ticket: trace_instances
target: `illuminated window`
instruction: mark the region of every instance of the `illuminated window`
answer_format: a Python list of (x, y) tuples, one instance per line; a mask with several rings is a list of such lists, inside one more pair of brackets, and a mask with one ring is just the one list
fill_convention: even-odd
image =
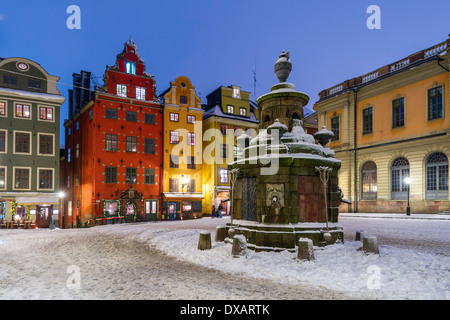
[(226, 169), (219, 169), (219, 177), (220, 183), (228, 183), (228, 170)]
[(127, 136), (126, 139), (126, 152), (137, 152), (137, 137), (131, 136)]
[(30, 118), (31, 114), (30, 109), (30, 105), (18, 104), (16, 104), (16, 113), (15, 111), (16, 117), (21, 118)]
[(196, 117), (191, 115), (187, 115), (187, 123), (195, 124)]
[(126, 85), (118, 84), (116, 86), (117, 94), (118, 96), (123, 97), (127, 97), (127, 87)]
[(235, 114), (234, 113), (234, 106), (230, 105), (227, 105), (227, 113)]
[(50, 107), (39, 107), (39, 119), (42, 120), (46, 120), (53, 121), (53, 115), (54, 109)]
[(179, 114), (177, 113), (170, 113), (170, 121), (178, 122), (179, 120)]
[(141, 87), (136, 87), (136, 99), (142, 100), (146, 100), (146, 89)]
[(247, 114), (247, 109), (245, 108), (240, 108), (240, 115), (242, 116), (246, 116)]
[(178, 144), (179, 142), (179, 132), (175, 131), (170, 131), (170, 143), (173, 144)]
[(135, 75), (136, 73), (136, 64), (131, 62), (127, 62), (126, 65), (126, 71), (128, 74), (132, 74)]
[(137, 181), (137, 169), (135, 168), (126, 168), (126, 172), (125, 183), (129, 184), (138, 182)]

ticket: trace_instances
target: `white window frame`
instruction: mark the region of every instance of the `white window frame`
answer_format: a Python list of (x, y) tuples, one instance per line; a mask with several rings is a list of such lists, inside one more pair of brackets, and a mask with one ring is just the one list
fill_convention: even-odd
[[(56, 137), (55, 134), (50, 133), (38, 132), (37, 135), (37, 155), (39, 156), (43, 156), (54, 157), (55, 155), (55, 148), (56, 140), (55, 142)], [(44, 154), (40, 153), (40, 136), (42, 135), (46, 135), (54, 137), (53, 138), (52, 154)]]
[[(32, 120), (32, 104), (27, 102), (14, 101), (14, 109), (13, 116), (15, 119), (28, 120)], [(17, 105), (28, 105), (30, 108), (30, 117), (20, 117), (16, 116), (16, 111)]]
[[(232, 114), (234, 114), (235, 110), (235, 107), (232, 105), (227, 105), (227, 113)], [(231, 110), (233, 111), (230, 111)]]
[(7, 184), (7, 175), (8, 173), (7, 166), (0, 166), (0, 169), (4, 169), (5, 171), (5, 179), (3, 187), (2, 187), (0, 183), (0, 190), (6, 190)]
[[(31, 176), (32, 168), (30, 167), (17, 166), (13, 166), (13, 172), (12, 189), (15, 190), (23, 190), (27, 191), (31, 190), (31, 184), (32, 184), (31, 180)], [(17, 188), (15, 187), (15, 183), (16, 169), (28, 169), (29, 172), (28, 177), (29, 182), (29, 186), (27, 189), (23, 188)]]
[[(38, 121), (51, 122), (55, 122), (55, 107), (48, 106), (44, 105), (38, 105), (38, 112), (37, 119)], [(53, 118), (52, 120), (42, 119), (40, 117), (40, 110), (41, 106), (43, 108), (47, 108), (52, 109), (52, 114)]]
[(0, 114), (0, 117), (8, 117), (8, 101), (4, 100), (0, 100), (0, 103), (4, 103), (5, 105), (5, 113), (4, 115)]
[(140, 87), (136, 86), (136, 99), (141, 100), (146, 100), (146, 88), (142, 87)]
[(122, 84), (117, 84), (116, 87), (116, 92), (117, 96), (127, 98), (127, 86)]
[[(15, 130), (13, 132), (13, 154), (22, 155), (32, 155), (33, 137), (33, 135), (31, 131), (27, 131)], [(30, 138), (29, 142), (30, 144), (29, 149), (29, 153), (20, 152), (16, 152), (16, 133), (26, 133), (30, 134)]]
[[(55, 189), (55, 170), (54, 168), (38, 167), (37, 166), (36, 178), (37, 176), (36, 188), (37, 190), (42, 191), (54, 191)], [(40, 174), (39, 176), (40, 170), (47, 170), (52, 171), (52, 188), (40, 188)]]

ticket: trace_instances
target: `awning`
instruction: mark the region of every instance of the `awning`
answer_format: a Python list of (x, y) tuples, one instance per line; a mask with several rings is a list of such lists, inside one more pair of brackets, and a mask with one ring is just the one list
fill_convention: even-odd
[(204, 199), (204, 197), (202, 193), (184, 193), (170, 192), (166, 192), (162, 195), (168, 199), (182, 198), (187, 199)]
[(20, 206), (21, 204), (30, 205), (43, 205), (47, 204), (48, 205), (55, 204), (59, 204), (59, 197), (16, 197), (15, 202), (17, 202)]

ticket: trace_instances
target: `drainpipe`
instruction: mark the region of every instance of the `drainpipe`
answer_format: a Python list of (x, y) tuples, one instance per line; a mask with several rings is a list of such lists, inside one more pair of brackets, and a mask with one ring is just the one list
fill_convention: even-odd
[(359, 89), (357, 86), (354, 90), (353, 88), (354, 94), (354, 196), (355, 202), (354, 209), (354, 213), (358, 213), (358, 188), (357, 177), (358, 173), (357, 166), (357, 117), (357, 101)]

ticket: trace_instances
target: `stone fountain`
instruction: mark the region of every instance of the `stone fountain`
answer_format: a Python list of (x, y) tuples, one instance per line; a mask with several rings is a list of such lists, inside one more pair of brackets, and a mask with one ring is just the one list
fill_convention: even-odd
[[(334, 152), (326, 145), (334, 134), (324, 127), (313, 136), (306, 133), (303, 127), (303, 107), (310, 100), (307, 95), (296, 90), (294, 85), (286, 82), (292, 67), (288, 54), (283, 51), (275, 65), (275, 70), (280, 82), (272, 87), (270, 92), (259, 97), (257, 101), (263, 117), (258, 135), (253, 138), (244, 133), (236, 139), (243, 150), (228, 168), (238, 172), (232, 187), (232, 220), (227, 226), (230, 237), (227, 241), (232, 241), (231, 236), (235, 234), (245, 235), (249, 249), (260, 251), (295, 250), (299, 238), (310, 238), (315, 246), (322, 246), (343, 241), (343, 230), (338, 223), (338, 208), (341, 202), (341, 193), (338, 186), (338, 171), (342, 163), (334, 157)], [(326, 183), (321, 177), (321, 173), (326, 172), (327, 176)]]

